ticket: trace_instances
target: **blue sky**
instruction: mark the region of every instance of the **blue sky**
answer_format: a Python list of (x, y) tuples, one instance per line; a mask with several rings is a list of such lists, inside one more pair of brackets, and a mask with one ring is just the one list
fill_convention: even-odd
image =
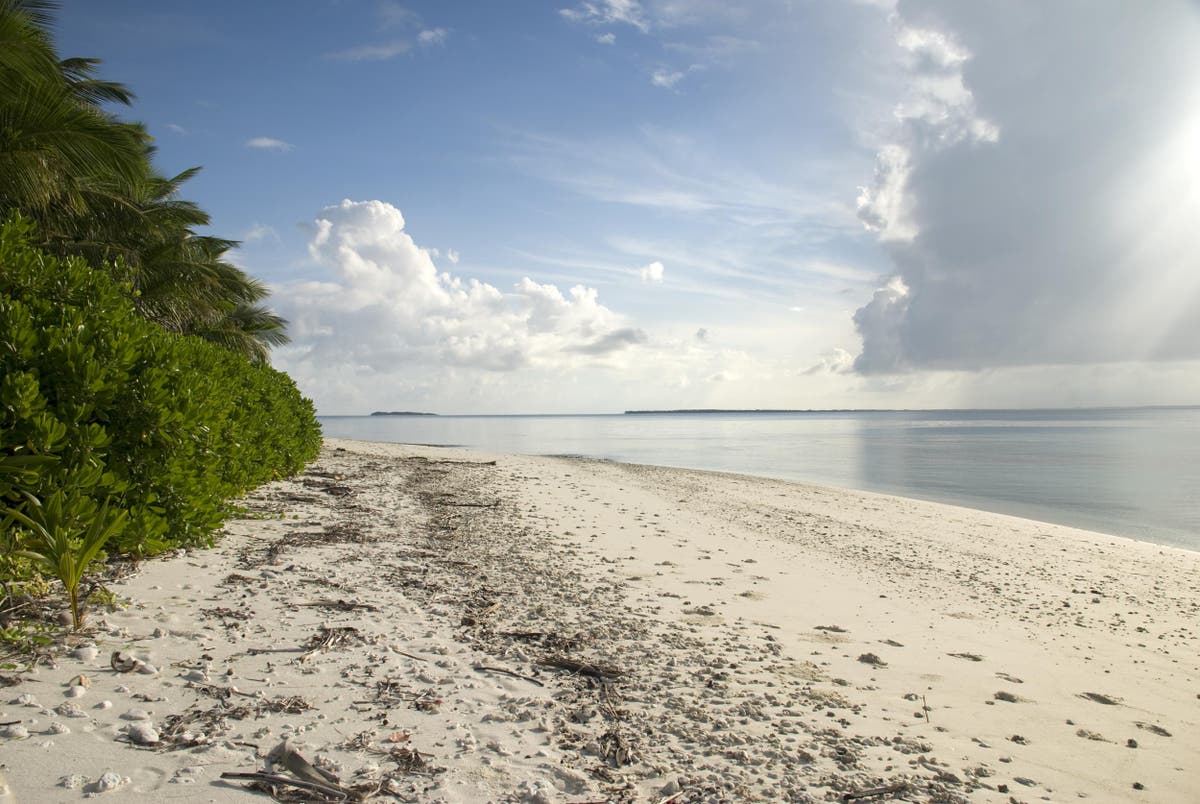
[(62, 54), (101, 57), (104, 76), (130, 84), (139, 97), (130, 115), (149, 124), (164, 172), (205, 166), (185, 192), (212, 213), (215, 233), (244, 240), (235, 261), (273, 285), (275, 305), (292, 321), (293, 343), (274, 358), (328, 414), (411, 407), (442, 412), (599, 412), (638, 407), (949, 407), (1196, 402), (1200, 336), (1194, 216), (1200, 172), (1191, 135), (1200, 130), (1196, 6), (1167, 1), (1137, 12), (1128, 3), (1019, 3), (618, 0), (575, 2), (77, 2), (63, 2), (56, 34)]

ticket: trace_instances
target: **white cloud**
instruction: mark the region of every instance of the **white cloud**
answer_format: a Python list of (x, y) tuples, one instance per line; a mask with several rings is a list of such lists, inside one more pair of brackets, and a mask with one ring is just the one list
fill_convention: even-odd
[(246, 147), (264, 150), (271, 150), (283, 152), (294, 150), (294, 145), (282, 140), (270, 137), (256, 137), (249, 140), (245, 143)]
[(305, 359), (320, 365), (339, 361), (381, 373), (414, 367), (506, 371), (529, 368), (567, 368), (598, 360), (602, 362), (645, 342), (648, 336), (599, 302), (597, 290), (577, 285), (564, 294), (555, 286), (524, 278), (507, 292), (480, 281), (438, 272), (430, 250), (420, 248), (407, 232), (401, 211), (382, 201), (346, 202), (326, 208), (317, 219), (309, 247), (310, 256), (332, 273), (331, 279), (296, 283), (282, 288), (277, 297), (290, 322), (295, 343), (306, 351)]
[(664, 280), (664, 266), (662, 262), (658, 261), (654, 261), (642, 267), (639, 271), (640, 278), (643, 283), (662, 283)]
[(185, 135), (189, 133), (184, 127), (175, 123), (167, 123), (165, 127), (169, 130), (173, 132), (178, 134)]
[(242, 235), (241, 240), (244, 242), (253, 242), (265, 240), (270, 240), (279, 241), (279, 236), (275, 229), (269, 225), (258, 223), (254, 223), (248, 231)]
[(838, 374), (845, 374), (850, 372), (853, 368), (855, 357), (847, 350), (840, 348), (836, 348), (821, 356), (817, 362), (803, 371), (803, 375)]
[(560, 14), (571, 21), (601, 24), (627, 24), (645, 33), (650, 29), (644, 10), (637, 0), (588, 0), (573, 8), (562, 8)]
[(668, 89), (673, 89), (685, 75), (683, 72), (670, 70), (665, 68), (658, 68), (651, 73), (651, 83), (655, 86)]
[(435, 28), (422, 30), (418, 35), (417, 40), (418, 44), (422, 46), (431, 46), (443, 44), (448, 36), (448, 31), (444, 28), (439, 27)]
[(452, 248), (447, 250), (447, 259), (453, 264), (458, 264), (460, 259), (460, 255), (458, 251)]
[(595, 42), (606, 45), (611, 45), (615, 43), (617, 37), (611, 31), (595, 36)]
[(390, 42), (374, 44), (366, 44), (327, 54), (327, 58), (346, 61), (380, 61), (389, 60), (410, 51), (413, 45), (407, 40), (397, 39)]

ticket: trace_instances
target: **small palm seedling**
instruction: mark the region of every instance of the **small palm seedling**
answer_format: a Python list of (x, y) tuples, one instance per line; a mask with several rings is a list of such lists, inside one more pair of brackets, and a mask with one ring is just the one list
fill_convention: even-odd
[(98, 557), (106, 542), (124, 528), (129, 514), (122, 510), (110, 514), (108, 499), (96, 511), (92, 502), (85, 498), (68, 499), (60, 488), (54, 492), (42, 504), (30, 495), (24, 511), (8, 510), (6, 518), (17, 522), (30, 532), (19, 555), (31, 560), (40, 571), (61, 581), (65, 587), (70, 604), (74, 631), (82, 627), (79, 593), (79, 585), (89, 565)]

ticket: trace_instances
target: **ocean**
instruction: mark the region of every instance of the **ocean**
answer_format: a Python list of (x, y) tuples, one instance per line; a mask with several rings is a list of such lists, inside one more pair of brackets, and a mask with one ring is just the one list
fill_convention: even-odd
[(485, 416), (320, 416), (326, 436), (382, 442), (450, 445), (521, 454), (581, 456), (627, 462), (751, 474), (944, 502), (1200, 551), (1200, 407), (1112, 409), (772, 412)]

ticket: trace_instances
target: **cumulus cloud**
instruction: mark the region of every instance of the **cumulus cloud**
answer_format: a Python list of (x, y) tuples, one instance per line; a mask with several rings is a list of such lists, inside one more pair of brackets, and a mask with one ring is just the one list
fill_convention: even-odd
[(252, 138), (245, 143), (246, 147), (263, 150), (271, 150), (283, 152), (289, 151), (294, 149), (294, 145), (285, 141), (278, 139), (264, 136)]
[(658, 261), (654, 261), (642, 267), (639, 272), (642, 283), (662, 283), (664, 280), (664, 266), (662, 262)]
[(503, 372), (526, 368), (567, 368), (591, 360), (604, 359), (647, 342), (646, 334), (600, 303), (595, 289), (575, 285), (567, 291), (525, 278), (506, 291), (486, 283), (437, 271), (430, 250), (419, 247), (405, 229), (405, 221), (399, 209), (382, 201), (346, 202), (325, 208), (315, 221), (309, 247), (310, 256), (332, 275), (325, 279), (295, 283), (280, 289), (276, 296), (281, 310), (291, 321), (291, 332), (297, 347), (289, 358), (321, 365), (343, 364), (383, 373), (425, 367)]
[(611, 45), (615, 43), (617, 37), (611, 31), (595, 36), (595, 41), (600, 44)]
[(892, 18), (898, 59), (909, 89), (895, 106), (893, 130), (878, 153), (874, 180), (858, 194), (859, 219), (883, 242), (894, 272), (853, 318), (864, 345), (854, 367), (863, 373), (1172, 359), (1200, 357), (1200, 274), (1194, 267), (1200, 248), (1200, 157), (1195, 147), (1200, 131), (1200, 12), (1186, 3), (1125, 4), (1118, 2), (1030, 4), (1014, 9), (941, 0), (900, 2)]

